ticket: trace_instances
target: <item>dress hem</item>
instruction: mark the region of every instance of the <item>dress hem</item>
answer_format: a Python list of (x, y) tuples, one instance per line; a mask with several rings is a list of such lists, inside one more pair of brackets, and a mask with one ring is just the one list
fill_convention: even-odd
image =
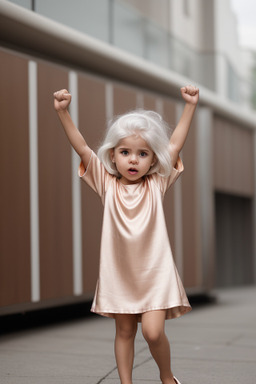
[(146, 312), (162, 310), (166, 310), (166, 320), (180, 317), (185, 314), (191, 311), (192, 307), (188, 304), (179, 304), (179, 305), (155, 307), (139, 311), (118, 310), (110, 310), (106, 311), (98, 310), (94, 307), (91, 308), (91, 312), (95, 313), (104, 317), (113, 318), (115, 318), (115, 315), (120, 314), (126, 314), (137, 315), (138, 317), (138, 321), (141, 321), (141, 315)]

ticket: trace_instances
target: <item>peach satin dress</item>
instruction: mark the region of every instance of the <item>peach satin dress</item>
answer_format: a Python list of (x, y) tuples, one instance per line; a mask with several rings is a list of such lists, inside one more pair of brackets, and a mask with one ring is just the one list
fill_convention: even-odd
[(156, 174), (144, 177), (143, 181), (136, 184), (126, 185), (122, 184), (118, 178), (109, 174), (99, 160), (93, 151), (86, 172), (81, 164), (79, 170), (79, 175), (101, 198), (104, 207), (99, 274), (95, 295), (91, 311), (104, 316), (113, 317), (117, 314), (137, 314), (140, 322), (142, 313), (154, 310), (166, 309), (166, 319), (173, 318), (183, 315), (191, 310), (186, 294), (174, 263), (166, 227), (162, 203), (165, 192), (176, 180), (183, 170), (183, 165), (180, 158), (170, 177), (166, 178), (161, 177)]

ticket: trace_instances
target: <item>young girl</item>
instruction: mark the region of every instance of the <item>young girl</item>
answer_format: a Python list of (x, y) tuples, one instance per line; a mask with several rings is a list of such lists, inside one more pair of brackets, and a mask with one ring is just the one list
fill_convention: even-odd
[(142, 325), (142, 333), (149, 346), (150, 351), (159, 368), (162, 384), (180, 384), (171, 371), (170, 360), (170, 347), (165, 331), (165, 320), (183, 315), (191, 309), (174, 263), (167, 234), (162, 203), (165, 192), (176, 180), (183, 170), (183, 165), (179, 155), (186, 139), (199, 97), (199, 90), (192, 86), (181, 87), (181, 94), (186, 103), (181, 119), (170, 138), (168, 126), (156, 112), (139, 110), (128, 113), (115, 119), (108, 128), (105, 139), (98, 152), (98, 156), (91, 150), (73, 123), (67, 109), (71, 101), (71, 96), (66, 89), (54, 93), (54, 105), (69, 140), (81, 159), (79, 175), (101, 198), (104, 208), (99, 277), (92, 307), (92, 311), (102, 315), (114, 318), (116, 326), (115, 353), (121, 384), (131, 384), (134, 355), (134, 344), (138, 320)]

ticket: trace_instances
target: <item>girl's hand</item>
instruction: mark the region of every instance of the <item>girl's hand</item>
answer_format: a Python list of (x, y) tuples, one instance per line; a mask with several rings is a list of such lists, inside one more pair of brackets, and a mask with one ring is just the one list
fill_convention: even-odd
[(61, 112), (62, 111), (67, 110), (68, 107), (71, 101), (71, 96), (66, 89), (64, 89), (54, 93), (54, 107), (57, 112)]
[(181, 88), (181, 94), (184, 100), (188, 103), (195, 105), (198, 103), (199, 97), (199, 89), (196, 87), (190, 85)]

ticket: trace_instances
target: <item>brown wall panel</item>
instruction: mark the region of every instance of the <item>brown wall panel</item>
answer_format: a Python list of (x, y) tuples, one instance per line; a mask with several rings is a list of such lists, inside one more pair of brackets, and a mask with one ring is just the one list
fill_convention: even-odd
[(133, 89), (128, 87), (124, 87), (117, 85), (114, 86), (113, 97), (113, 111), (114, 115), (124, 114), (125, 113), (130, 111), (131, 110), (136, 109), (137, 105), (136, 95), (136, 91)]
[(176, 125), (176, 104), (174, 101), (166, 99), (163, 99), (163, 116), (164, 120), (168, 123), (172, 131), (175, 129)]
[(38, 146), (39, 168), (39, 204), (40, 226), (40, 262), (41, 300), (73, 295), (73, 267), (72, 244), (72, 207), (71, 184), (71, 147), (64, 133), (53, 106), (53, 91), (63, 88), (68, 88), (68, 73), (60, 68), (43, 63), (38, 63)]
[(248, 196), (253, 196), (254, 190), (253, 183), (254, 177), (253, 160), (253, 131), (236, 125), (233, 123), (217, 117), (214, 118), (213, 140), (213, 154), (214, 176), (214, 188), (220, 191)]
[[(102, 221), (102, 215), (103, 209), (101, 201), (95, 192), (88, 187), (85, 183), (81, 182), (82, 192), (82, 225), (83, 247), (83, 285), (84, 293), (90, 293), (94, 292), (96, 282), (98, 275), (98, 263), (99, 259)], [(79, 127), (82, 134), (85, 138), (89, 146), (96, 152), (99, 145), (102, 139), (106, 125), (105, 94), (105, 83), (94, 78), (80, 75), (79, 78)]]
[(198, 287), (200, 282), (199, 281), (198, 271), (200, 260), (198, 252), (199, 250), (197, 245), (198, 233), (198, 218), (197, 195), (197, 180), (196, 157), (196, 115), (191, 126), (190, 131), (183, 150), (182, 153), (185, 171), (182, 176), (182, 212), (183, 234), (183, 269), (184, 283), (186, 287)]
[[(174, 197), (173, 188), (170, 188), (167, 192), (165, 196), (164, 203), (164, 207), (166, 222), (167, 229), (174, 257), (175, 259), (175, 238), (174, 215)], [(176, 120), (176, 116), (175, 103), (167, 99), (162, 99), (163, 109), (163, 118), (172, 128), (174, 125)], [(152, 110), (158, 112), (156, 103), (157, 97), (150, 94), (143, 94), (144, 109), (148, 110)]]
[[(175, 260), (175, 236), (174, 213), (174, 189), (173, 191), (174, 186), (172, 186), (168, 191), (165, 196), (164, 202), (164, 206), (166, 219), (166, 223), (168, 232), (173, 253), (174, 258)], [(176, 112), (175, 103), (169, 100), (165, 99), (163, 99), (163, 118), (169, 125), (171, 127), (175, 126), (176, 118)]]
[(153, 95), (147, 94), (145, 93), (143, 96), (143, 107), (144, 109), (149, 110), (156, 111), (156, 97), (152, 96)]
[(30, 301), (31, 296), (30, 277), (30, 212), (29, 169), (28, 94), (28, 60), (0, 50), (0, 104), (1, 108), (0, 119), (0, 172), (1, 176), (0, 205), (0, 305), (3, 306), (21, 303)]

